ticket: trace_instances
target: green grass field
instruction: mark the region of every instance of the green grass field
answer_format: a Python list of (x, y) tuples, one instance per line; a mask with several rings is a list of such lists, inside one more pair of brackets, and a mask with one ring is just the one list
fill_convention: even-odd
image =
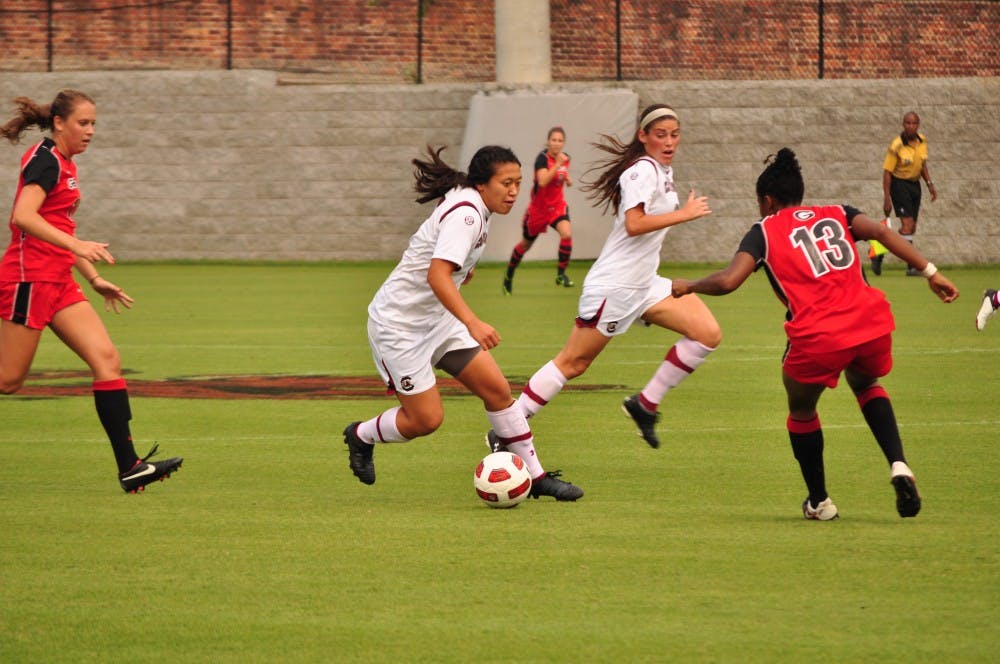
[[(636, 328), (613, 343), (579, 382), (594, 389), (566, 391), (532, 422), (541, 461), (587, 491), (578, 504), (531, 500), (512, 510), (489, 510), (473, 495), (472, 476), (488, 421), (473, 396), (447, 397), (445, 424), (433, 437), (376, 450), (378, 484), (363, 487), (349, 472), (341, 431), (348, 422), (372, 416), (396, 402), (388, 398), (294, 400), (274, 398), (229, 400), (133, 398), (133, 431), (141, 454), (157, 441), (164, 455), (186, 457), (182, 471), (140, 496), (126, 496), (117, 485), (113, 459), (89, 397), (44, 398), (14, 395), (0, 399), (0, 661), (180, 661), (675, 662), (981, 662), (994, 660), (1000, 641), (998, 527), (997, 375), (1000, 319), (978, 334), (972, 324), (983, 287), (1000, 285), (1000, 266), (945, 270), (963, 291), (956, 304), (941, 305), (921, 279), (906, 278), (895, 264), (874, 282), (888, 293), (896, 315), (895, 368), (886, 381), (925, 503), (917, 519), (898, 518), (886, 465), (845, 384), (822, 398), (828, 485), (843, 518), (829, 523), (806, 522), (799, 509), (806, 492), (787, 439), (779, 360), (784, 344), (782, 309), (759, 274), (732, 296), (707, 299), (726, 333), (722, 348), (664, 402), (660, 450), (648, 449), (619, 410), (620, 399), (641, 388), (676, 336), (656, 328)], [(138, 300), (132, 312), (105, 316), (132, 381), (237, 374), (375, 376), (365, 336), (366, 304), (391, 265), (133, 264), (101, 270)], [(578, 291), (554, 288), (552, 263), (523, 266), (510, 299), (500, 296), (501, 265), (483, 265), (464, 292), (475, 310), (504, 336), (494, 355), (513, 383), (519, 384), (559, 350), (571, 326)], [(79, 370), (82, 363), (47, 332), (34, 364), (35, 371)], [(711, 266), (665, 266), (666, 274), (697, 277)], [(577, 263), (572, 275), (581, 283), (585, 266)]]

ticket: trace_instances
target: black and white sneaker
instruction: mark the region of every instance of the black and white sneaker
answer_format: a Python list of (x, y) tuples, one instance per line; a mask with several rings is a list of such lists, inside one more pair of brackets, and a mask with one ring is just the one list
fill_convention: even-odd
[(367, 485), (374, 484), (376, 479), (373, 459), (374, 445), (368, 444), (361, 440), (357, 434), (357, 428), (360, 422), (353, 422), (344, 429), (344, 443), (348, 446), (349, 456), (349, 465), (354, 475), (363, 483)]
[(169, 477), (173, 472), (180, 468), (184, 458), (176, 457), (154, 462), (148, 460), (155, 455), (159, 447), (156, 443), (154, 446), (145, 457), (138, 459), (130, 470), (120, 474), (119, 479), (122, 489), (131, 494), (142, 492), (147, 485), (154, 481), (162, 481)]
[(660, 442), (655, 431), (655, 426), (659, 419), (659, 413), (651, 413), (642, 407), (639, 401), (638, 395), (633, 395), (623, 400), (622, 409), (626, 414), (632, 418), (639, 429), (639, 435), (654, 449), (659, 447)]
[(915, 517), (921, 509), (921, 498), (915, 484), (913, 473), (904, 462), (893, 462), (891, 476), (891, 483), (895, 490), (897, 511), (900, 517)]
[(576, 486), (560, 479), (561, 471), (551, 471), (546, 473), (538, 478), (532, 480), (530, 496), (536, 499), (542, 496), (549, 496), (553, 497), (558, 501), (575, 501), (584, 495), (583, 490)]
[(503, 451), (507, 449), (499, 437), (492, 428), (490, 429), (485, 436), (485, 443), (492, 453)]
[(807, 496), (802, 505), (802, 509), (804, 518), (811, 520), (829, 521), (839, 518), (839, 510), (829, 497), (820, 502), (814, 507)]
[(977, 313), (976, 322), (976, 330), (982, 331), (990, 319), (995, 316), (998, 309), (997, 302), (997, 291), (993, 289), (986, 289), (983, 294), (981, 305)]

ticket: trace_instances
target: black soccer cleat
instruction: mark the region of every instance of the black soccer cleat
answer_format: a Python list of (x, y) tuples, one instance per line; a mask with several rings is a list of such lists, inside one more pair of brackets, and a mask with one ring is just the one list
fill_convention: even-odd
[(574, 286), (574, 282), (564, 273), (556, 275), (555, 281), (555, 285), (564, 287), (569, 288)]
[(502, 283), (502, 291), (504, 295), (512, 295), (512, 276), (505, 276)]
[(622, 406), (622, 410), (633, 419), (639, 429), (639, 435), (654, 449), (659, 447), (660, 442), (655, 431), (655, 426), (659, 419), (659, 413), (651, 413), (644, 409), (639, 402), (638, 395), (632, 395), (624, 400)]
[(561, 471), (551, 471), (546, 473), (538, 478), (532, 480), (530, 496), (536, 499), (542, 496), (549, 496), (553, 497), (558, 501), (576, 501), (584, 495), (583, 490), (576, 486), (560, 479)]
[(507, 449), (505, 444), (500, 439), (493, 429), (490, 429), (485, 436), (485, 443), (492, 453), (503, 451)]
[(374, 445), (368, 444), (361, 440), (356, 433), (360, 421), (349, 424), (344, 430), (344, 442), (348, 446), (350, 467), (354, 475), (363, 483), (367, 485), (374, 484), (376, 479), (373, 459)]
[(155, 444), (146, 456), (137, 460), (132, 468), (119, 476), (120, 485), (125, 492), (135, 494), (143, 491), (146, 485), (158, 480), (162, 481), (169, 477), (172, 473), (180, 468), (183, 462), (183, 458), (175, 457), (160, 461), (152, 462), (148, 460), (156, 454), (159, 445)]
[(871, 258), (871, 267), (873, 272), (876, 276), (880, 276), (882, 272), (882, 265), (885, 257), (884, 253), (880, 255), (877, 255)]
[(913, 517), (917, 515), (921, 508), (921, 498), (917, 490), (913, 477), (906, 475), (897, 475), (892, 477), (891, 481), (896, 493), (896, 501), (897, 511), (900, 517)]

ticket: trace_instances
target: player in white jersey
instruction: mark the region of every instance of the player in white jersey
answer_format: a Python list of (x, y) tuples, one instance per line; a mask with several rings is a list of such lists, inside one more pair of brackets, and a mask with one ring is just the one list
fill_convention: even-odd
[[(614, 225), (600, 254), (584, 281), (575, 326), (561, 352), (530, 378), (517, 402), (529, 419), (559, 393), (567, 381), (583, 374), (613, 337), (624, 333), (637, 320), (680, 333), (683, 337), (673, 345), (647, 385), (640, 392), (624, 400), (623, 409), (638, 424), (640, 434), (652, 448), (660, 446), (655, 430), (658, 406), (667, 392), (700, 366), (721, 341), (721, 329), (707, 306), (700, 300), (671, 298), (671, 280), (657, 275), (661, 246), (670, 227), (711, 214), (707, 199), (691, 191), (682, 206), (674, 188), (672, 164), (680, 139), (680, 124), (676, 112), (661, 103), (644, 109), (635, 137), (627, 145), (605, 134), (605, 141), (594, 146), (613, 156), (597, 168), (602, 174), (585, 188), (598, 202), (615, 211)], [(492, 436), (493, 447), (503, 446), (502, 436)]]
[(378, 372), (400, 404), (368, 420), (350, 423), (343, 432), (352, 471), (365, 485), (375, 483), (373, 452), (375, 443), (405, 442), (435, 432), (444, 420), (443, 404), (436, 384), (435, 367), (449, 373), (483, 401), (491, 427), (512, 442), (509, 449), (523, 459), (532, 475), (532, 497), (551, 496), (559, 500), (576, 500), (584, 494), (579, 488), (545, 471), (538, 460), (530, 427), (511, 394), (510, 385), (488, 351), (500, 342), (500, 335), (492, 326), (478, 318), (461, 296), (459, 288), (470, 279), (486, 243), (492, 214), (508, 214), (516, 199), (521, 183), (520, 162), (508, 148), (489, 145), (478, 150), (470, 162), (468, 174), (456, 171), (440, 159), (442, 148), (429, 150), (428, 160), (413, 159), (419, 203), (440, 199), (438, 205), (412, 237), (401, 259), (369, 304), (368, 337)]

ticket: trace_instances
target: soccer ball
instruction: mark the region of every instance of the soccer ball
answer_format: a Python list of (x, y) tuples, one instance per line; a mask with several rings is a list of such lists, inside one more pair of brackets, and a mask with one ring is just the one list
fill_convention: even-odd
[(478, 464), (474, 474), (474, 484), (476, 492), (486, 505), (496, 508), (505, 508), (514, 507), (528, 497), (531, 487), (531, 478), (525, 462), (515, 454), (507, 451), (502, 451), (489, 454)]

